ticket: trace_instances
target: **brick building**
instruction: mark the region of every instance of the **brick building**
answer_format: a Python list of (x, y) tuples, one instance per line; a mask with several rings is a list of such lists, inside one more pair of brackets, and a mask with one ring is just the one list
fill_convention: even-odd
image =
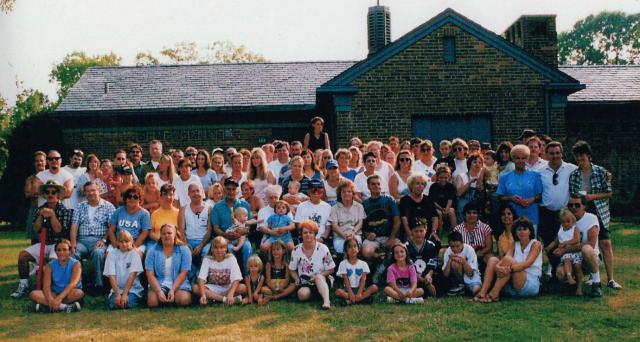
[[(557, 36), (554, 15), (521, 16), (501, 35), (492, 32), (451, 9), (446, 10), (394, 41), (390, 41), (390, 14), (386, 7), (376, 6), (369, 10), (369, 55), (363, 61), (270, 63), (91, 68), (81, 78), (58, 108), (56, 116), (63, 122), (66, 144), (109, 157), (115, 150), (131, 142), (146, 143), (152, 139), (160, 139), (169, 147), (183, 148), (190, 145), (209, 149), (231, 145), (242, 147), (255, 146), (274, 139), (302, 139), (312, 116), (323, 115), (334, 147), (346, 145), (349, 138), (358, 136), (364, 139), (385, 139), (392, 134), (404, 139), (419, 136), (437, 142), (444, 138), (476, 138), (496, 144), (504, 140), (514, 140), (523, 128), (532, 128), (570, 144), (579, 137), (602, 145), (596, 148), (596, 161), (610, 168), (616, 177), (639, 173), (638, 163), (622, 148), (613, 156), (607, 154), (608, 139), (627, 144), (630, 135), (624, 133), (627, 127), (638, 127), (638, 98), (630, 95), (619, 101), (606, 90), (598, 101), (584, 100), (594, 98), (588, 91), (594, 82), (603, 87), (618, 82), (612, 68), (598, 69), (594, 67), (557, 67)], [(635, 187), (618, 187), (615, 200), (629, 208), (638, 203), (637, 187), (640, 182), (635, 181)], [(605, 126), (603, 113), (616, 112), (618, 130), (613, 133)], [(630, 83), (639, 84), (640, 68), (628, 67), (625, 71)]]

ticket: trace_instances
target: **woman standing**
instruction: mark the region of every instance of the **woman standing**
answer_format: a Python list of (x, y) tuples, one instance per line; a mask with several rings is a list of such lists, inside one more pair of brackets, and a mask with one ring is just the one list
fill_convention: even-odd
[[(300, 187), (299, 191), (307, 195), (308, 190), (311, 179), (305, 175), (303, 171), (304, 163), (303, 158), (299, 156), (296, 156), (291, 159), (290, 164), (291, 174), (284, 179), (282, 183), (283, 195), (288, 193), (288, 187), (289, 183), (293, 180), (300, 182)], [(294, 205), (300, 204), (300, 201), (293, 198), (287, 200), (289, 204)]]
[(326, 149), (330, 148), (329, 137), (327, 133), (323, 131), (324, 121), (321, 117), (315, 116), (311, 121), (311, 128), (309, 132), (305, 135), (303, 144), (303, 148), (309, 150), (314, 151), (318, 149)]
[(311, 179), (322, 179), (323, 177), (321, 172), (318, 168), (315, 160), (312, 151), (308, 150), (303, 150), (301, 156), (304, 162), (304, 168), (303, 172), (305, 176)]
[(179, 306), (187, 306), (191, 304), (191, 285), (187, 279), (187, 275), (191, 267), (192, 256), (189, 249), (177, 236), (177, 230), (175, 225), (165, 224), (161, 229), (161, 243), (156, 244), (147, 254), (145, 261), (145, 268), (150, 290), (148, 291), (147, 301), (148, 307), (157, 307), (161, 305), (166, 305), (175, 304)]
[(299, 301), (306, 301), (311, 299), (313, 292), (318, 293), (322, 299), (323, 303), (321, 307), (324, 310), (330, 310), (329, 286), (326, 278), (333, 273), (335, 266), (333, 259), (327, 246), (316, 240), (316, 235), (318, 231), (318, 225), (314, 221), (308, 220), (302, 220), (299, 225), (302, 236), (302, 243), (294, 248), (289, 266), (290, 271), (295, 283), (299, 288), (297, 294)]
[(161, 187), (165, 184), (172, 184), (175, 177), (176, 169), (175, 171), (175, 166), (171, 157), (167, 155), (161, 155), (159, 163), (159, 168), (158, 175), (159, 173), (158, 182), (159, 187)]
[(266, 157), (264, 151), (260, 148), (254, 148), (251, 152), (250, 165), (247, 179), (253, 181), (255, 195), (264, 202), (266, 201), (266, 197), (264, 191), (269, 184), (276, 184), (276, 179), (267, 165)]
[(413, 157), (410, 151), (404, 150), (399, 153), (395, 165), (395, 171), (389, 181), (389, 190), (392, 197), (398, 201), (404, 196), (409, 195), (409, 189), (407, 185), (408, 178), (413, 174)]
[(202, 149), (197, 151), (196, 160), (196, 168), (192, 169), (192, 174), (198, 176), (201, 182), (203, 189), (208, 189), (214, 183), (219, 182), (219, 179), (216, 173), (211, 169), (210, 164), (211, 166), (210, 160), (211, 161), (209, 154), (206, 150)]

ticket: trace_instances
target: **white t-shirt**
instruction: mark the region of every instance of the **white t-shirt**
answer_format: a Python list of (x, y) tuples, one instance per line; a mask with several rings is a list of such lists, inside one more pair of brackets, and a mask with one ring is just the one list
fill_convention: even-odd
[(216, 261), (210, 257), (204, 257), (198, 276), (198, 278), (206, 282), (206, 287), (216, 293), (221, 295), (227, 292), (234, 281), (242, 281), (242, 275), (239, 266), (235, 257), (231, 256), (227, 256), (223, 261)]
[[(469, 244), (464, 244), (463, 250), (459, 255), (465, 258), (470, 266), (474, 270), (472, 276), (470, 277), (465, 273), (463, 277), (465, 284), (468, 284), (481, 282), (479, 269), (478, 267), (477, 256), (473, 248)], [(453, 253), (450, 247), (448, 247), (445, 252), (443, 260), (443, 265), (442, 270), (444, 270), (447, 264), (450, 257)]]
[[(68, 172), (62, 168), (55, 174), (52, 174), (49, 169), (39, 172), (36, 176), (41, 182), (43, 184), (50, 180), (54, 180), (60, 185), (64, 186), (66, 182), (70, 180), (73, 182), (73, 175)], [(38, 206), (42, 206), (47, 200), (42, 196), (38, 196)], [(65, 207), (69, 208), (70, 203), (69, 199), (65, 199), (61, 201)]]
[[(580, 231), (581, 239), (581, 243), (583, 244), (587, 243), (588, 239), (588, 233), (589, 229), (595, 226), (599, 229), (599, 225), (598, 220), (596, 215), (589, 213), (585, 213), (581, 219), (577, 220), (576, 225)], [(595, 247), (594, 247), (596, 255), (599, 255), (598, 238), (596, 238)], [(596, 236), (598, 233), (596, 231)]]
[(548, 161), (541, 158), (539, 158), (537, 162), (533, 164), (526, 163), (526, 169), (528, 170), (537, 172), (542, 169), (548, 165)]
[(268, 169), (271, 170), (272, 173), (276, 179), (276, 180), (279, 178), (281, 169), (284, 165), (288, 164), (289, 161), (288, 161), (284, 163), (280, 163), (278, 159), (276, 159), (274, 160), (268, 164)]
[(358, 259), (355, 265), (350, 263), (349, 261), (345, 259), (340, 264), (337, 271), (336, 275), (341, 277), (346, 274), (349, 280), (350, 286), (352, 288), (359, 288), (361, 279), (364, 274), (369, 274), (370, 270), (368, 264), (362, 260)]
[(73, 168), (68, 165), (61, 168), (68, 172), (73, 176), (74, 182), (74, 187), (71, 195), (69, 199), (69, 209), (75, 209), (77, 205), (80, 201), (80, 195), (78, 191), (79, 187), (81, 187), (84, 185), (78, 184), (78, 180), (82, 174), (86, 173), (86, 167)]
[(179, 176), (174, 178), (172, 185), (175, 187), (175, 196), (179, 201), (180, 206), (184, 206), (189, 205), (191, 201), (188, 194), (188, 186), (193, 183), (197, 184), (201, 186), (201, 182), (198, 176), (194, 175), (190, 173), (190, 177), (187, 181), (183, 181)]
[(209, 213), (210, 213), (211, 208), (205, 201), (202, 211), (197, 215), (193, 212), (190, 206), (184, 206), (185, 229), (186, 239), (196, 239), (198, 240), (203, 239), (208, 230)]
[(165, 256), (164, 271), (164, 277), (163, 281), (161, 285), (163, 287), (172, 288), (173, 286), (173, 280), (171, 275), (173, 259), (173, 254), (172, 256), (166, 257)]
[(433, 167), (436, 161), (436, 158), (432, 158), (430, 165), (426, 165), (420, 160), (416, 161), (413, 166), (413, 173), (423, 174), (427, 176), (427, 184), (424, 190), (423, 189), (423, 194), (428, 196), (430, 187), (433, 183), (432, 178), (434, 174), (435, 176), (435, 171)]
[[(139, 280), (139, 275), (143, 270), (141, 259), (137, 252), (133, 250), (124, 253), (118, 249), (112, 249), (108, 254), (106, 258), (103, 275), (106, 276), (115, 276), (120, 293), (123, 291), (130, 274), (134, 272), (138, 273), (131, 287), (129, 292), (138, 296), (142, 296), (143, 288)], [(110, 292), (113, 293), (113, 288)]]
[[(541, 168), (534, 171), (540, 174), (543, 188), (541, 205), (550, 210), (557, 211), (566, 207), (570, 197), (569, 188), (569, 177), (572, 172), (577, 169), (576, 165), (563, 161), (557, 172), (547, 165), (548, 163)], [(553, 182), (554, 174), (557, 174), (556, 178), (557, 182), (554, 186)]]
[[(371, 196), (370, 190), (368, 189), (367, 180), (368, 176), (365, 175), (363, 171), (355, 176), (354, 183), (356, 188), (356, 192), (361, 193), (363, 201), (367, 199)], [(388, 182), (387, 177), (383, 177), (383, 175), (378, 171), (373, 172), (380, 176), (381, 188), (381, 195), (389, 194)]]
[[(336, 223), (345, 232), (353, 231), (355, 226), (359, 220), (364, 220), (366, 216), (363, 206), (359, 202), (353, 201), (352, 205), (347, 208), (340, 202), (331, 208), (331, 211), (329, 219), (329, 223)], [(362, 235), (361, 229), (356, 235)], [(334, 236), (338, 237), (337, 233), (334, 233)]]
[(466, 159), (461, 160), (457, 159), (454, 158), (455, 166), (456, 168), (452, 175), (452, 178), (455, 179), (455, 178), (458, 174), (465, 173), (465, 174), (469, 172), (468, 171)]
[(95, 215), (96, 212), (98, 208), (99, 204), (95, 206), (95, 207), (89, 204), (87, 207), (88, 211), (88, 218), (89, 222), (93, 222)]
[(303, 220), (308, 219), (313, 221), (317, 223), (319, 227), (317, 237), (321, 237), (326, 229), (331, 212), (331, 207), (327, 202), (321, 201), (317, 204), (313, 204), (310, 200), (299, 204), (295, 215), (294, 222), (299, 223)]

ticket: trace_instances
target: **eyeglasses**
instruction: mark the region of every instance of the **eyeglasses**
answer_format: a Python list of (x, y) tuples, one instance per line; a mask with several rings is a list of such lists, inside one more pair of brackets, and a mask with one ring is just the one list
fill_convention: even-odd
[(556, 173), (554, 173), (552, 178), (552, 182), (554, 186), (558, 185), (558, 174)]
[(47, 159), (46, 157), (47, 161), (54, 161), (61, 160), (61, 157), (47, 157)]
[(133, 199), (138, 200), (139, 198), (140, 197), (136, 194), (130, 194), (128, 195), (124, 198), (129, 199)]
[(365, 161), (367, 162), (365, 163), (374, 163), (377, 161), (374, 159), (370, 159)]
[(570, 203), (566, 206), (569, 208), (579, 208), (583, 205), (580, 203)]
[(398, 158), (399, 162), (411, 162), (411, 158), (399, 158), (399, 160)]
[(47, 195), (54, 195), (58, 194), (58, 191), (57, 190), (53, 190), (51, 191), (46, 191), (44, 192), (46, 196)]

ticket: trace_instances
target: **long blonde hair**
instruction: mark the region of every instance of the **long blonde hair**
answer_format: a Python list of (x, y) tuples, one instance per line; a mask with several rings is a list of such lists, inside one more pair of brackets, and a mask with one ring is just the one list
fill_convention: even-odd
[[(267, 178), (267, 171), (268, 169), (265, 152), (260, 148), (257, 147), (252, 149), (250, 157), (249, 166), (249, 170), (247, 178), (251, 180), (258, 178), (264, 180)], [(261, 161), (260, 165), (256, 168), (251, 161), (255, 154), (260, 157)]]

